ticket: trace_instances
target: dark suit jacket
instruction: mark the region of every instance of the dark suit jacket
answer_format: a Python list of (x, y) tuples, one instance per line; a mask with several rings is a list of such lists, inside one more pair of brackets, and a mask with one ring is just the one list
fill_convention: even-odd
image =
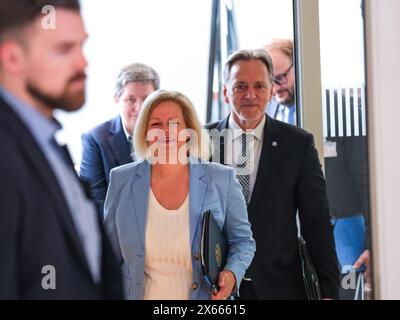
[[(248, 206), (248, 213), (257, 247), (255, 256), (246, 276), (251, 278), (253, 287), (259, 299), (306, 299), (306, 295), (303, 282), (297, 237), (296, 214), (298, 209), (301, 226), (301, 231), (307, 243), (319, 277), (323, 297), (338, 298), (339, 272), (338, 265), (329, 213), (325, 182), (312, 135), (299, 128), (274, 120), (267, 116), (264, 134), (264, 138), (258, 173), (253, 193)], [(207, 125), (206, 128), (221, 130), (228, 127), (228, 117), (220, 122)], [(224, 163), (224, 141), (212, 141), (222, 148), (219, 162)]]
[[(0, 161), (0, 205), (0, 299), (122, 299), (120, 270), (101, 225), (102, 239), (102, 285), (95, 285), (85, 258), (84, 252), (60, 186), (48, 162), (26, 126), (5, 102), (0, 97), (0, 143), (2, 150)], [(42, 267), (52, 265), (56, 271), (56, 290), (46, 290), (42, 289), (42, 281), (46, 274), (42, 274)]]
[(129, 143), (127, 141), (120, 116), (118, 116), (97, 126), (88, 132), (82, 135), (82, 144), (83, 148), (82, 157), (80, 168), (80, 177), (89, 184), (93, 198), (101, 213), (101, 217), (103, 217), (104, 203), (109, 182), (109, 175), (112, 168), (132, 162)]

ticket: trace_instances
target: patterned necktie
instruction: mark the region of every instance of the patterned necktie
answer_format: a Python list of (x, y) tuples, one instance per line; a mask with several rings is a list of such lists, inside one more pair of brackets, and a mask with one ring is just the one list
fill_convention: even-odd
[(243, 133), (241, 136), (242, 147), (237, 166), (237, 170), (236, 172), (238, 181), (239, 181), (242, 187), (242, 191), (245, 198), (246, 204), (248, 204), (249, 200), (250, 173), (250, 157), (249, 146), (252, 135), (250, 134)]
[(278, 105), (277, 116), (276, 114), (276, 119), (280, 121), (285, 122), (285, 107), (282, 105)]
[(131, 157), (133, 161), (135, 161), (135, 157), (133, 145), (133, 139), (131, 135), (128, 136), (128, 141), (130, 153), (130, 157)]

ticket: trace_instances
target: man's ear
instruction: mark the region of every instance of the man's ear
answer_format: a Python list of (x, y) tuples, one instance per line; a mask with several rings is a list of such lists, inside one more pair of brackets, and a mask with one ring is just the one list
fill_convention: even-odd
[(228, 104), (230, 103), (227, 93), (228, 89), (225, 83), (223, 86), (223, 89), (224, 101), (227, 105)]
[(21, 73), (23, 71), (25, 63), (25, 59), (24, 50), (21, 45), (16, 42), (12, 41), (8, 41), (0, 44), (0, 61), (2, 69), (4, 73), (12, 74), (16, 75)]
[(118, 104), (119, 101), (119, 97), (115, 96), (113, 96), (114, 103), (117, 104)]

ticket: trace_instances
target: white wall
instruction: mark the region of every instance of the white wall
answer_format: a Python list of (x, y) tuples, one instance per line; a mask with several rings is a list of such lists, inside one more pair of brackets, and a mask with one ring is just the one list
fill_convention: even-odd
[(319, 0), (319, 13), (321, 61), (321, 71), (322, 83), (324, 87), (339, 87), (356, 86), (360, 87), (365, 83), (364, 62), (364, 42), (363, 36), (364, 32), (360, 6), (361, 0)]
[(293, 9), (292, 0), (236, 0), (234, 3), (236, 11), (236, 17), (238, 29), (240, 48), (250, 49), (263, 47), (270, 39), (277, 38), (293, 38)]
[(374, 274), (377, 298), (384, 299), (400, 299), (400, 203), (399, 199), (400, 167), (399, 129), (400, 105), (398, 96), (400, 85), (400, 39), (399, 35), (400, 25), (400, 0), (366, 0), (366, 31), (368, 108), (370, 140), (370, 159), (372, 211)]

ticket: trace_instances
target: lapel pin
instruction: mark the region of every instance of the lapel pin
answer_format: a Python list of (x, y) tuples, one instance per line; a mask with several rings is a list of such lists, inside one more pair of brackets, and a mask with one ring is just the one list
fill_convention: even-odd
[(274, 141), (273, 140), (272, 145), (273, 147), (277, 147), (278, 146), (278, 142)]

